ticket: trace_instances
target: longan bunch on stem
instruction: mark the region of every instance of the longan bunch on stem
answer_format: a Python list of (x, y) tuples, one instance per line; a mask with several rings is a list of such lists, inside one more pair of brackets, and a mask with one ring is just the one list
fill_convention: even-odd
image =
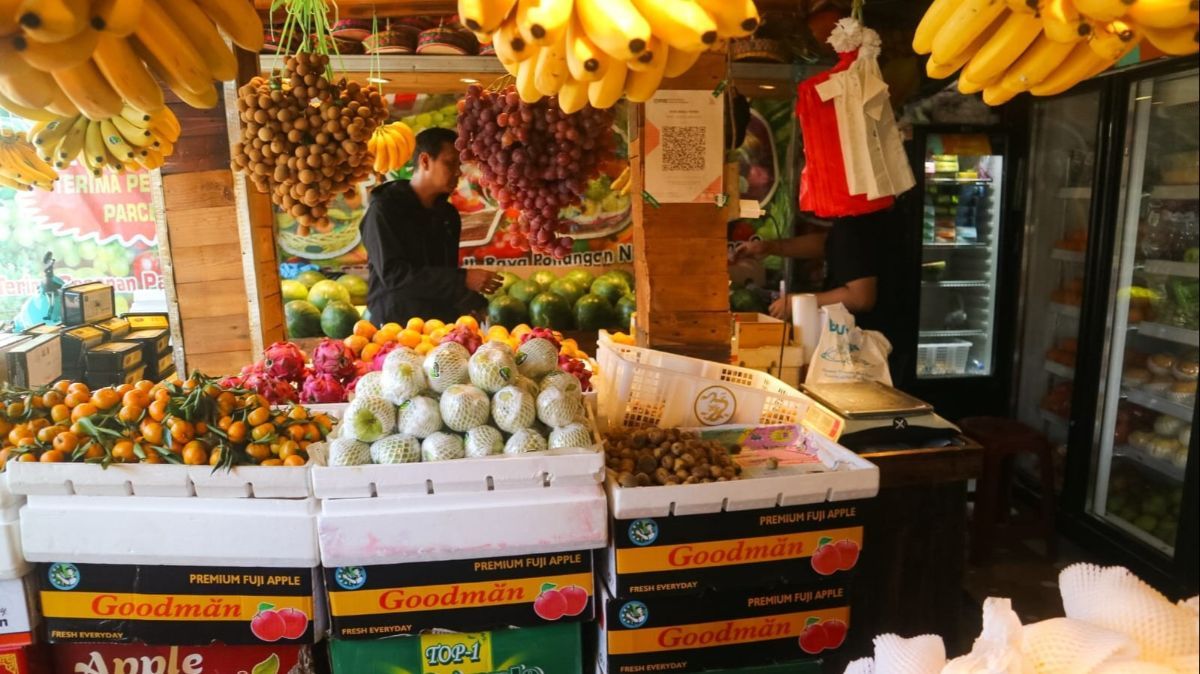
[(563, 235), (567, 224), (559, 216), (561, 209), (580, 203), (588, 182), (597, 172), (601, 162), (613, 153), (612, 112), (586, 106), (577, 112), (564, 113), (554, 98), (545, 98), (531, 104), (522, 101), (514, 86), (491, 92), (473, 84), (459, 103), (459, 138), (456, 144), (463, 162), (474, 162), (479, 166), (484, 184), (503, 208), (514, 208), (520, 211), (520, 219), (508, 236), (509, 243), (562, 259), (572, 251), (573, 239)]
[(274, 203), (297, 220), (302, 234), (312, 229), (326, 231), (331, 227), (326, 215), (329, 202), (339, 194), (350, 191), (370, 174), (372, 159), (366, 144), (377, 126), (387, 120), (387, 106), (377, 88), (344, 80), (331, 83), (327, 75), (329, 59), (325, 54), (303, 52), (288, 58), (283, 75), (266, 78), (257, 76), (239, 90), (238, 109), (243, 126), (242, 139), (233, 146), (234, 169), (246, 172), (259, 191), (270, 194)]

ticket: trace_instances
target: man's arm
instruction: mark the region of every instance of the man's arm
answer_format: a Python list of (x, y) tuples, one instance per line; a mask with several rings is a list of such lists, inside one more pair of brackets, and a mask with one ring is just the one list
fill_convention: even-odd
[(775, 240), (765, 240), (746, 242), (739, 245), (734, 254), (734, 261), (745, 258), (756, 259), (768, 256), (775, 255), (789, 258), (808, 259), (820, 258), (824, 256), (824, 247), (827, 234), (822, 232), (817, 232), (787, 239)]
[(849, 281), (846, 285), (816, 294), (818, 305), (824, 306), (842, 302), (851, 313), (857, 314), (871, 311), (875, 307), (877, 296), (877, 277), (870, 276)]

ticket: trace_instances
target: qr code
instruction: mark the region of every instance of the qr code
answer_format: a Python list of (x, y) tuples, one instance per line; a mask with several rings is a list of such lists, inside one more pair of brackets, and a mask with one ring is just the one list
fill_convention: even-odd
[(705, 159), (705, 147), (706, 131), (703, 126), (667, 126), (662, 129), (663, 171), (696, 171), (704, 169)]

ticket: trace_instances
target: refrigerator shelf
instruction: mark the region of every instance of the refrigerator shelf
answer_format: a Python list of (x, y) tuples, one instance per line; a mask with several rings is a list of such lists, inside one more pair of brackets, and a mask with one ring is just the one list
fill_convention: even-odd
[(976, 329), (948, 330), (923, 330), (919, 331), (919, 337), (923, 339), (931, 338), (929, 339), (956, 337), (974, 337), (987, 336), (990, 332), (985, 328), (980, 328)]
[(926, 242), (922, 244), (924, 248), (933, 249), (953, 249), (976, 250), (990, 250), (991, 243), (948, 243)]
[(1194, 347), (1200, 347), (1200, 331), (1157, 323), (1144, 321), (1136, 324), (1136, 330), (1143, 335)]
[(1172, 461), (1155, 457), (1144, 450), (1128, 445), (1121, 445), (1114, 448), (1115, 455), (1137, 463), (1151, 469), (1163, 476), (1178, 482), (1183, 482), (1185, 475), (1185, 468), (1175, 465)]
[(1050, 254), (1051, 259), (1057, 260), (1063, 262), (1078, 263), (1082, 264), (1084, 262), (1085, 254), (1079, 251), (1074, 251), (1058, 248), (1054, 248)]
[(1122, 391), (1128, 401), (1159, 413), (1190, 421), (1193, 416), (1193, 408), (1186, 405), (1153, 395), (1144, 391), (1125, 387)]
[(1085, 186), (1083, 187), (1065, 187), (1059, 188), (1058, 193), (1059, 198), (1066, 199), (1090, 199), (1092, 191), (1091, 187)]
[(1114, 514), (1110, 512), (1101, 516), (1104, 520), (1122, 530), (1151, 547), (1163, 553), (1168, 556), (1174, 557), (1174, 546), (1165, 543), (1155, 536), (1137, 527)]
[(981, 178), (972, 179), (962, 178), (926, 178), (926, 184), (939, 185), (962, 185), (985, 184), (991, 184), (994, 180)]
[(1078, 319), (1080, 315), (1080, 307), (1078, 306), (1053, 302), (1049, 302), (1048, 306), (1051, 311), (1060, 315)]
[(948, 280), (946, 281), (922, 282), (922, 287), (943, 288), (953, 289), (954, 288), (986, 288), (992, 285), (991, 280)]
[(1150, 196), (1157, 199), (1178, 200), (1200, 200), (1200, 191), (1195, 184), (1186, 184), (1182, 185), (1164, 185), (1151, 188), (1150, 192)]
[(1051, 360), (1045, 360), (1045, 370), (1049, 373), (1057, 377), (1070, 380), (1074, 379), (1075, 373), (1074, 368)]
[(1173, 276), (1188, 278), (1200, 278), (1200, 265), (1194, 263), (1164, 260), (1148, 259), (1144, 261), (1143, 270), (1146, 274)]

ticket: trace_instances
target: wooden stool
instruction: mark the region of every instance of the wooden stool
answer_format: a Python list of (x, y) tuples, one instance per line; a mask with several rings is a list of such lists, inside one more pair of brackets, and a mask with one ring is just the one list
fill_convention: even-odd
[[(1016, 420), (996, 417), (969, 417), (958, 422), (962, 431), (983, 446), (983, 468), (976, 485), (971, 540), (971, 561), (977, 563), (987, 559), (997, 538), (1013, 540), (1041, 537), (1045, 540), (1047, 557), (1052, 561), (1057, 557), (1055, 522), (1055, 492), (1053, 446), (1045, 436)], [(1037, 459), (1040, 485), (1040, 499), (1037, 516), (1019, 521), (1010, 520), (1011, 505), (1010, 500), (1015, 458), (1024, 453), (1033, 454)]]

